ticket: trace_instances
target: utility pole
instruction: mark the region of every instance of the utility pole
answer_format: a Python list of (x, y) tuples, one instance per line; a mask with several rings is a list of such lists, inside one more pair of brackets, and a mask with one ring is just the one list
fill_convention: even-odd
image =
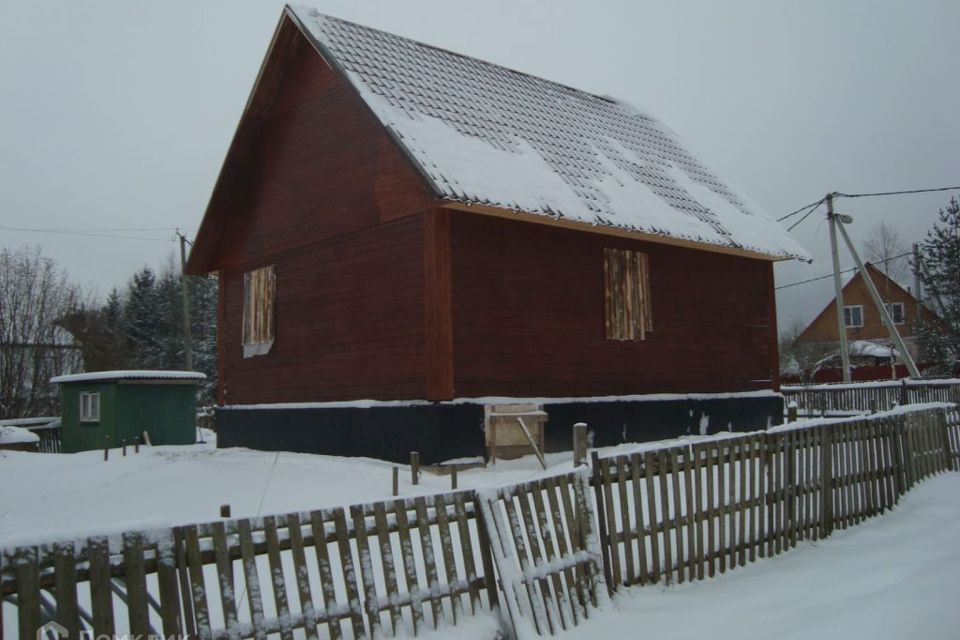
[(836, 228), (838, 224), (834, 214), (833, 205), (834, 193), (826, 194), (827, 209), (827, 218), (829, 227), (832, 257), (835, 292), (835, 299), (838, 328), (839, 346), (841, 357), (843, 376), (843, 381), (848, 384), (851, 380), (850, 373), (850, 364), (847, 341), (843, 294), (841, 280)]
[(899, 351), (902, 362), (907, 366), (910, 376), (914, 378), (921, 378), (920, 373), (914, 361), (894, 324), (887, 307), (883, 302), (869, 274), (863, 264), (849, 236), (839, 220), (833, 222), (838, 228), (847, 246), (866, 285), (871, 297), (890, 336), (891, 340)]
[(190, 309), (187, 277), (185, 271), (187, 238), (177, 230), (176, 233), (180, 241), (181, 271), (181, 285), (183, 316), (184, 347), (185, 357), (185, 366), (187, 370), (193, 371), (192, 342)]

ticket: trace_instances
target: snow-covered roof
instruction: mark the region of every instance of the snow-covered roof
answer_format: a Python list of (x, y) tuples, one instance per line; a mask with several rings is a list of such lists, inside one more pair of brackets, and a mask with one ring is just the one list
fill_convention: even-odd
[(16, 426), (0, 426), (0, 445), (27, 444), (39, 442), (39, 436), (25, 428)]
[(167, 370), (114, 370), (57, 376), (50, 379), (52, 383), (60, 383), (134, 379), (139, 380), (201, 380), (206, 378), (205, 374), (199, 372)]
[(899, 352), (895, 349), (891, 347), (864, 340), (858, 340), (850, 343), (848, 348), (850, 355), (859, 356), (881, 358), (895, 358), (899, 357)]
[(720, 180), (683, 147), (677, 136), (659, 121), (623, 103), (325, 15), (305, 7), (289, 7), (289, 12), (328, 62), (342, 71), (381, 122), (389, 129), (441, 197), (449, 201), (521, 211), (569, 221), (614, 228), (784, 258), (810, 259), (808, 252), (756, 203)]

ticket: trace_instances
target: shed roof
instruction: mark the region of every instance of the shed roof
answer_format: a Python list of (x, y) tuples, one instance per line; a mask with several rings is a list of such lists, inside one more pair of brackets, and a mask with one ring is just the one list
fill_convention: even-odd
[(322, 14), (311, 8), (288, 6), (287, 11), (329, 64), (340, 70), (425, 176), (432, 188), (443, 200), (537, 214), (566, 221), (619, 229), (765, 255), (775, 259), (811, 259), (807, 252), (783, 227), (744, 194), (721, 181), (686, 149), (676, 135), (663, 124), (627, 104)]
[(63, 375), (51, 378), (52, 383), (64, 383), (98, 381), (121, 380), (133, 379), (142, 381), (157, 380), (173, 380), (196, 381), (205, 379), (206, 375), (200, 372), (167, 370), (116, 370), (112, 371), (105, 371)]

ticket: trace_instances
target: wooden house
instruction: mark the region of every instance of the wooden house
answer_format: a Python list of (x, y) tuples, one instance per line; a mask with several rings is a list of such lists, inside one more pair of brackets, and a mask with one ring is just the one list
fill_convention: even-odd
[(417, 448), (425, 460), (478, 454), (485, 396), (547, 403), (551, 429), (567, 435), (572, 420), (587, 419), (596, 427), (596, 444), (701, 428), (704, 412), (690, 403), (708, 402), (713, 426), (764, 426), (779, 416), (777, 340), (772, 263), (808, 255), (772, 218), (705, 168), (663, 124), (623, 103), (304, 9), (285, 8), (221, 171), (188, 262), (190, 274), (220, 274), (218, 423), (221, 444), (401, 458)]
[[(917, 332), (922, 324), (944, 325), (942, 319), (897, 282), (870, 263), (865, 263), (866, 268), (897, 329), (916, 362), (921, 361), (917, 340)], [(844, 307), (844, 322), (848, 344), (862, 344), (859, 350), (851, 348), (852, 356), (858, 356), (865, 346), (872, 344), (890, 348), (891, 340), (877, 308), (871, 297), (862, 275), (857, 270), (842, 288)], [(839, 343), (836, 298), (831, 298), (829, 302), (796, 339), (796, 343), (820, 348), (824, 354), (839, 350)], [(874, 370), (868, 366), (855, 378), (864, 380), (890, 378), (890, 367), (882, 366)], [(843, 374), (824, 370), (817, 380), (832, 381)], [(900, 367), (892, 374), (898, 378), (906, 375), (904, 367)], [(882, 355), (882, 351), (869, 350), (867, 360), (872, 354)]]

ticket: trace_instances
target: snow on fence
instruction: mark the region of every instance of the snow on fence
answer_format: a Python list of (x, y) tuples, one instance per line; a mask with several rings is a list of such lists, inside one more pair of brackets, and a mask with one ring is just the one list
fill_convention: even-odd
[(187, 526), (0, 550), (0, 640), (9, 614), (7, 629), (22, 640), (57, 639), (56, 621), (70, 634), (172, 636), (217, 640), (365, 637), (415, 635), (443, 626), (469, 625), (473, 633), (498, 634), (499, 601), (503, 600), (513, 635), (554, 634), (586, 621), (619, 586), (700, 579), (789, 549), (802, 539), (815, 540), (891, 508), (919, 480), (947, 469), (960, 470), (960, 413), (955, 405), (926, 405), (852, 420), (826, 421), (612, 457), (593, 457), (593, 468), (494, 489), (395, 499), (371, 504)]
[(483, 520), (491, 524), (492, 548), (508, 614), (515, 630), (522, 618), (531, 622), (539, 635), (551, 635), (573, 627), (589, 617), (589, 609), (603, 604), (609, 596), (601, 575), (602, 560), (593, 509), (589, 499), (589, 475), (584, 470), (567, 475), (545, 478), (479, 493)]
[(777, 555), (797, 545), (797, 540), (817, 540), (891, 508), (918, 480), (946, 470), (960, 470), (960, 417), (955, 406), (900, 411), (888, 415), (786, 428), (682, 446), (604, 458), (593, 456), (593, 479), (603, 547), (605, 576), (612, 586), (704, 579), (767, 556)]
[(928, 380), (904, 380), (837, 384), (797, 385), (783, 385), (780, 390), (787, 402), (796, 402), (801, 413), (824, 412), (861, 412), (884, 411), (908, 404), (935, 402), (960, 403), (960, 379)]

